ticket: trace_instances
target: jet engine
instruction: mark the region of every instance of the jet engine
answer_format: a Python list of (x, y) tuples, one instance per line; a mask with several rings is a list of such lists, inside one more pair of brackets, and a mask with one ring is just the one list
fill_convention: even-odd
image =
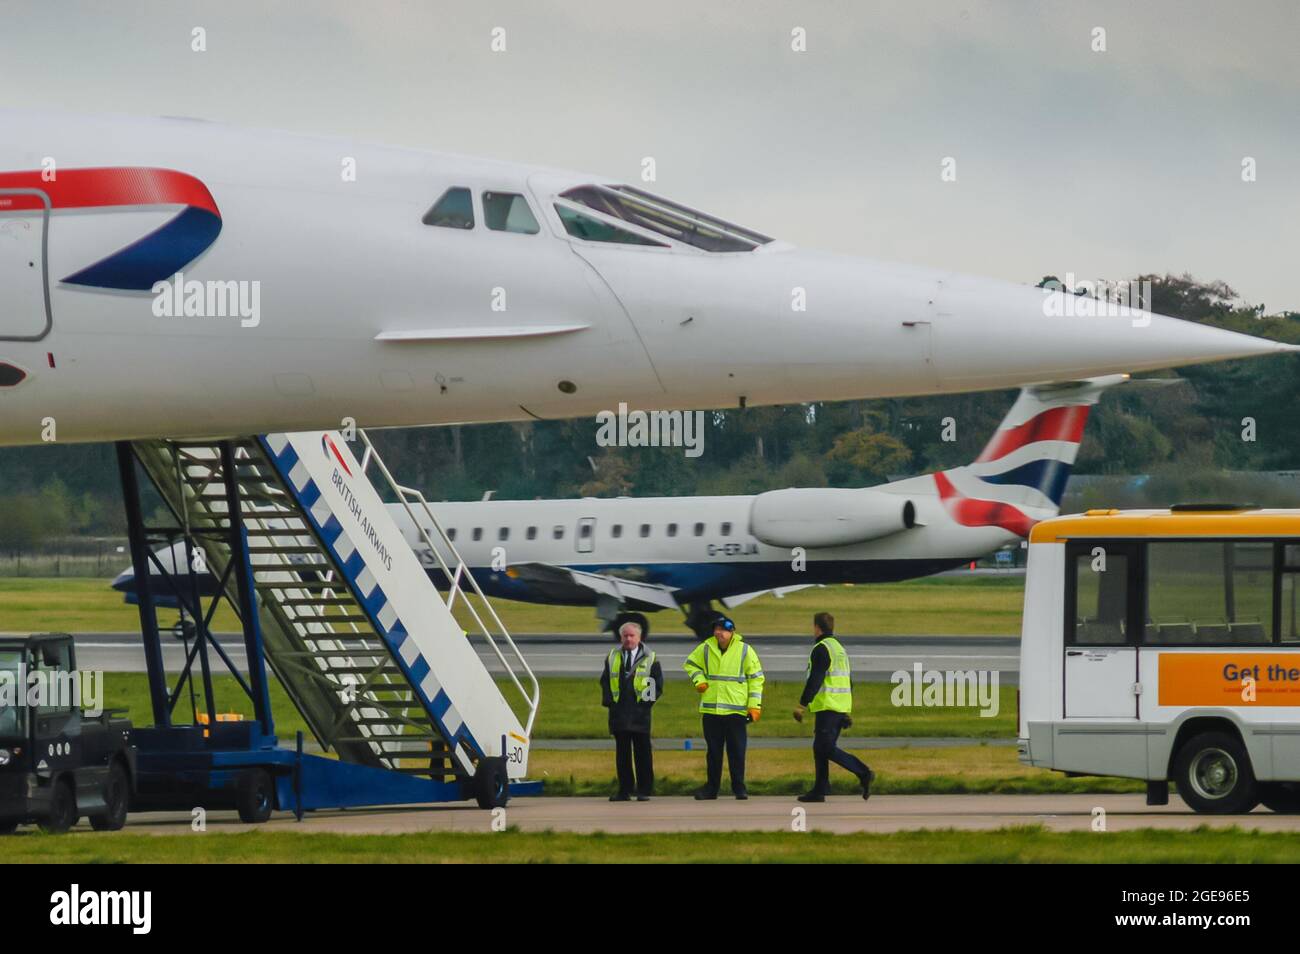
[(777, 490), (756, 495), (751, 508), (749, 532), (764, 544), (783, 547), (825, 548), (864, 542), (912, 528), (916, 525), (916, 508), (912, 501), (898, 495), (867, 489), (810, 488)]

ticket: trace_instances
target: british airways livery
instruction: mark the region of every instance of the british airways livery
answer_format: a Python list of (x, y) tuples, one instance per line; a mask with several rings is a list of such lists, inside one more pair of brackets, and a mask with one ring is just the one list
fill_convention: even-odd
[[(1057, 514), (1090, 410), (1106, 389), (1128, 379), (1126, 374), (1023, 389), (979, 457), (967, 465), (865, 489), (792, 488), (752, 495), (430, 503), (430, 512), (488, 596), (545, 604), (592, 606), (605, 622), (623, 609), (684, 611), (689, 622), (708, 618), (715, 600), (732, 608), (766, 592), (786, 592), (816, 584), (896, 582), (948, 570), (1025, 537), (1036, 522)], [(388, 505), (395, 522), (436, 583), (445, 582), (425, 539), (437, 541), (440, 529), (400, 503)], [(134, 598), (134, 577), (128, 568), (115, 579), (113, 587)], [(158, 555), (169, 569), (185, 559), (176, 550)], [(321, 453), (339, 456), (328, 438)], [(215, 592), (215, 581), (204, 579), (205, 592)]]
[[(894, 582), (928, 575), (957, 566), (1027, 536), (1034, 523), (1057, 514), (1090, 409), (1105, 389), (1128, 378), (1122, 375), (1024, 389), (980, 455), (969, 465), (861, 489), (780, 489), (756, 495), (478, 502), (430, 504), (431, 510), (489, 595), (531, 602), (595, 606), (602, 620), (622, 609), (683, 609), (691, 619), (707, 611), (714, 599), (732, 607), (763, 593), (817, 584)], [(404, 507), (392, 506), (402, 532), (428, 565), (433, 560)]]
[(1124, 306), (1081, 313), (1064, 292), (808, 251), (611, 178), (496, 161), (182, 120), (72, 116), (0, 109), (0, 444), (218, 437), (279, 432), (590, 416), (620, 405), (669, 410), (972, 391), (1288, 351), (1288, 346)]

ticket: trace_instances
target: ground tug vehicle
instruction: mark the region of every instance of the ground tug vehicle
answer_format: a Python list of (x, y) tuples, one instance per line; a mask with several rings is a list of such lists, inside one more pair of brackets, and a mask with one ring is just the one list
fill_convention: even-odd
[(11, 833), (20, 823), (37, 822), (50, 833), (66, 831), (84, 814), (96, 830), (119, 830), (126, 822), (131, 786), (136, 770), (136, 751), (130, 741), (131, 723), (110, 711), (87, 714), (82, 708), (80, 686), (73, 686), (77, 676), (73, 638), (66, 634), (44, 634), (25, 637), (0, 637), (0, 690), (7, 695), (0, 707), (0, 833)]
[(1072, 774), (1125, 777), (1146, 780), (1148, 805), (1167, 804), (1170, 781), (1184, 801), (1198, 813), (1244, 813), (1261, 804), (1277, 812), (1300, 812), (1300, 512), (1211, 504), (1152, 511), (1097, 510), (1038, 522), (1030, 534), (1021, 648), (1018, 731), (1021, 762)]

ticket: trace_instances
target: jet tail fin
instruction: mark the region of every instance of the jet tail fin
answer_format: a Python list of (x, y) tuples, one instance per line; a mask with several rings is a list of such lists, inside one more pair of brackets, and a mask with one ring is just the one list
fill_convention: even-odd
[(1128, 375), (1119, 374), (1077, 381), (1025, 387), (980, 455), (970, 465), (934, 474), (939, 494), (947, 510), (959, 523), (969, 526), (997, 525), (1025, 536), (1034, 523), (1057, 513), (1083, 434), (1089, 412), (1105, 390), (1128, 379)]

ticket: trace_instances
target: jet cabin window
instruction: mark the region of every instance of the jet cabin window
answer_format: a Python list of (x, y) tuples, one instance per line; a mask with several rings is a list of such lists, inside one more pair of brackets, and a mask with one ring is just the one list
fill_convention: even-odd
[(536, 234), (539, 230), (539, 225), (525, 198), (521, 194), (497, 192), (484, 192), (482, 198), (485, 221), (489, 230), (529, 234)]
[(475, 222), (470, 189), (462, 187), (453, 187), (448, 189), (422, 219), (423, 224), (433, 226), (463, 229), (473, 229)]
[[(620, 220), (633, 226), (709, 252), (746, 252), (771, 242), (771, 238), (628, 186), (587, 185), (574, 188), (562, 193), (560, 198), (593, 210), (604, 220)], [(566, 229), (574, 233), (566, 221)], [(592, 239), (605, 242), (610, 239)], [(557, 212), (563, 208), (557, 204)]]

